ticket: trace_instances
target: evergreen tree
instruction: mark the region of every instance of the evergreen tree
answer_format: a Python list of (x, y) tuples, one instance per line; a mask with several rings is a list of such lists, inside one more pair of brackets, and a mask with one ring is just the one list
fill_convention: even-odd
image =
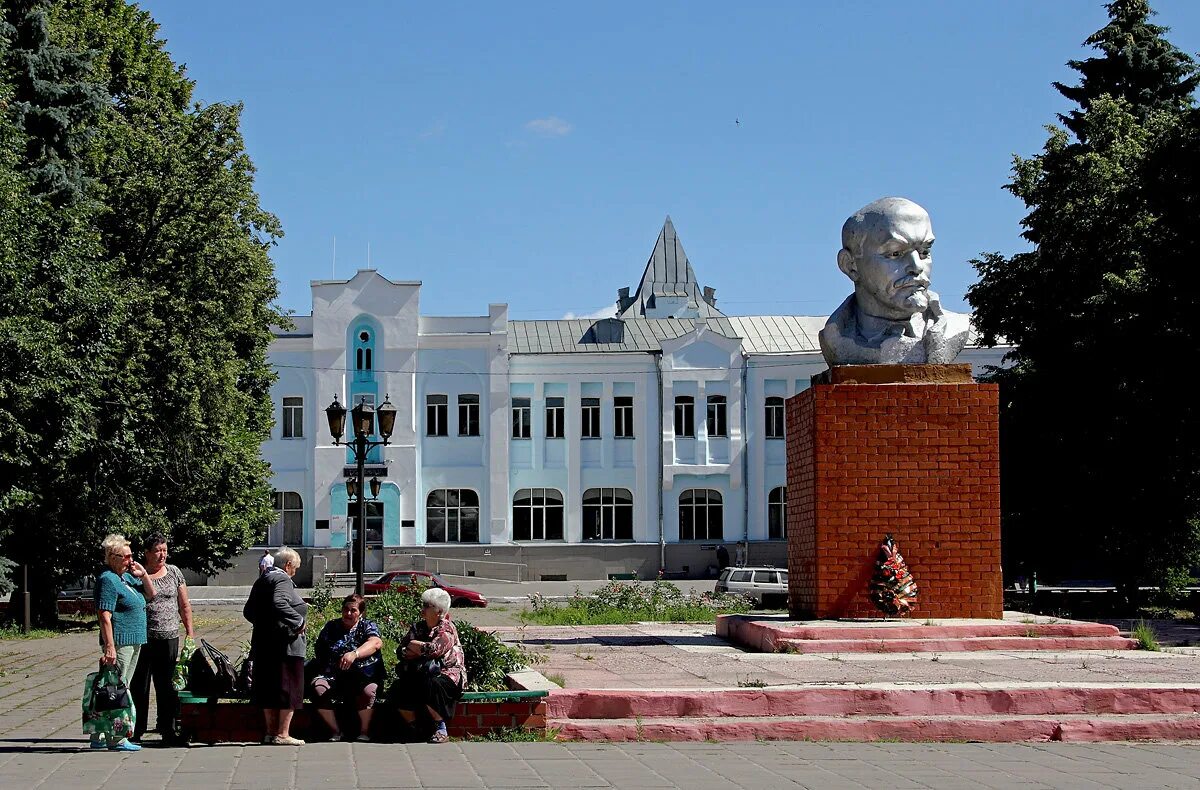
[[(1163, 246), (1172, 235), (1168, 223), (1186, 221), (1155, 186), (1161, 159), (1196, 119), (1190, 105), (1197, 72), (1191, 61), (1161, 37), (1165, 29), (1144, 22), (1151, 12), (1144, 2), (1114, 2), (1108, 6), (1113, 22), (1088, 40), (1105, 55), (1071, 64), (1084, 75), (1079, 86), (1059, 89), (1081, 106), (1063, 117), (1072, 134), (1054, 127), (1040, 156), (1016, 159), (1009, 189), (1029, 207), (1022, 234), (1035, 248), (1008, 258), (993, 252), (974, 262), (981, 279), (967, 292), (983, 342), (1012, 341), (1011, 367), (993, 376), (1002, 386), (1002, 487), (1006, 566), (1023, 563), (1050, 573), (1116, 578), (1132, 590), (1137, 582), (1166, 582), (1196, 561), (1199, 542), (1193, 519), (1200, 510), (1200, 489), (1196, 486), (1195, 412), (1183, 402), (1176, 372), (1200, 314), (1173, 307), (1187, 298), (1179, 255)], [(1151, 61), (1176, 66), (1156, 71), (1145, 66)]]

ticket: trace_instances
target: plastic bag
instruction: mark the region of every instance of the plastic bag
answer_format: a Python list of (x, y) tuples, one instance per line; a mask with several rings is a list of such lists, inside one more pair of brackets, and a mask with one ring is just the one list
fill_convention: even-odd
[(175, 665), (172, 682), (173, 687), (177, 692), (182, 691), (187, 687), (189, 670), (188, 672), (190, 658), (196, 648), (194, 640), (190, 637), (185, 637), (184, 641)]
[(108, 735), (117, 739), (131, 737), (134, 731), (135, 711), (131, 698), (127, 690), (122, 699), (119, 695), (107, 694), (109, 700), (120, 698), (127, 704), (104, 710), (99, 709), (97, 694), (99, 689), (118, 687), (124, 689), (119, 673), (115, 667), (105, 667), (97, 672), (89, 673), (86, 678), (82, 697), (82, 725), (84, 734), (97, 734)]

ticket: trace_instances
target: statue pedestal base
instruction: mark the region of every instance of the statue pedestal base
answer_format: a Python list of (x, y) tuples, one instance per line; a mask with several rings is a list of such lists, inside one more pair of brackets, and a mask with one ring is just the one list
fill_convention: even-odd
[(881, 617), (867, 595), (880, 542), (892, 533), (920, 591), (913, 618), (1002, 618), (1003, 605), (1000, 550), (998, 386), (963, 380), (961, 365), (924, 366), (849, 366), (833, 368), (826, 380), (787, 400), (787, 518), (790, 614), (794, 618)]

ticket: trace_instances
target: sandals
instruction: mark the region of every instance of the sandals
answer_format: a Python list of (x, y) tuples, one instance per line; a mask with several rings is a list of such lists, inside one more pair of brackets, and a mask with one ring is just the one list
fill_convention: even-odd
[(427, 742), (431, 744), (445, 743), (449, 741), (447, 729), (439, 728), (433, 734)]

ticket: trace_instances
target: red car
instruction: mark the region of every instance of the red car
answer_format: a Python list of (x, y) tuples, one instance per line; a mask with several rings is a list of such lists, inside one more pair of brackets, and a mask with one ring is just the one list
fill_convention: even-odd
[(451, 597), (452, 607), (487, 607), (487, 599), (478, 592), (448, 584), (439, 575), (424, 571), (414, 571), (409, 570), (386, 572), (374, 580), (363, 585), (367, 594), (379, 594), (390, 588), (404, 590), (414, 583), (444, 589)]

